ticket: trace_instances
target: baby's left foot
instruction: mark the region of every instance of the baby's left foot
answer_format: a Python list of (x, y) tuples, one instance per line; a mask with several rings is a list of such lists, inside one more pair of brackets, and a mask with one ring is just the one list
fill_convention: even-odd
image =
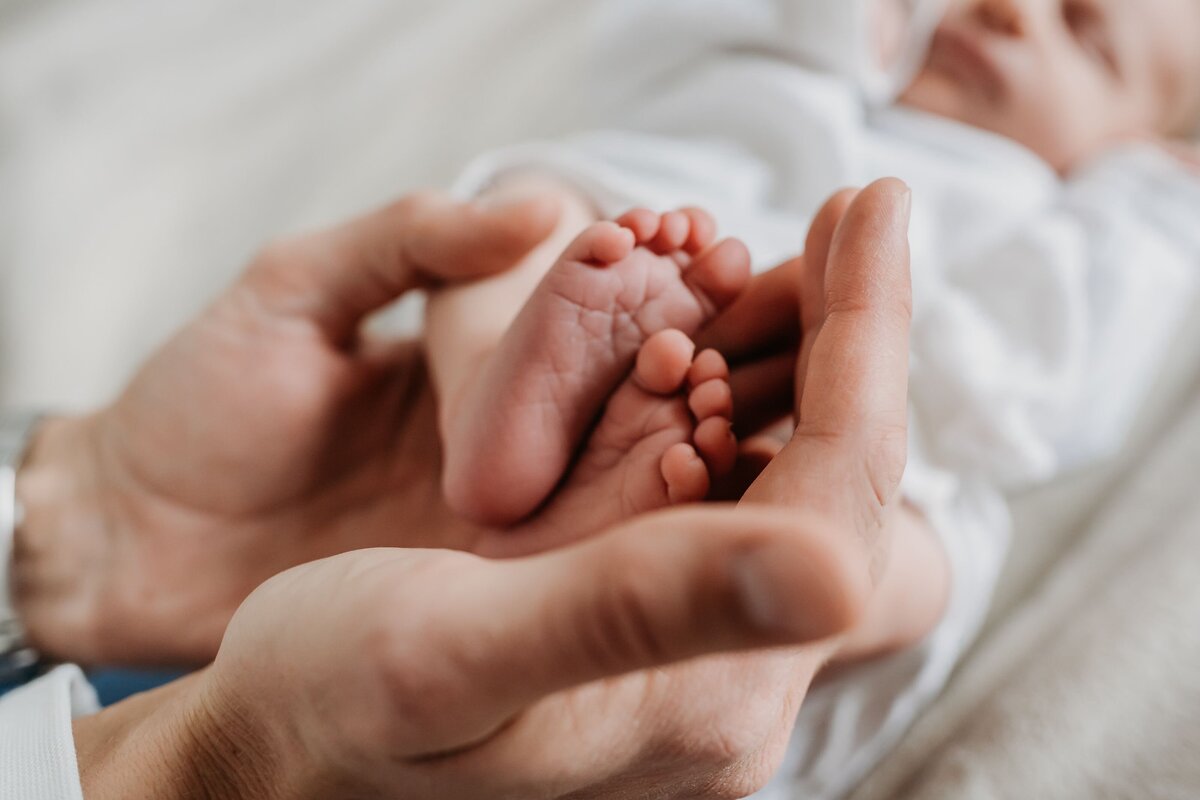
[(728, 474), (737, 457), (737, 443), (731, 431), (732, 401), (727, 364), (717, 351), (707, 350), (694, 357), (694, 343), (679, 330), (666, 330), (652, 336), (641, 348), (634, 371), (609, 399), (601, 418), (564, 484), (535, 521), (514, 531), (512, 536), (492, 539), (484, 555), (509, 556), (539, 551), (590, 535), (624, 519), (671, 505), (702, 501), (708, 494), (712, 480)]
[(499, 344), (460, 385), (442, 393), (441, 414), (444, 439), (444, 495), (451, 510), (469, 520), (492, 526), (509, 526), (525, 518), (550, 498), (568, 470), (604, 405), (632, 369), (640, 349), (654, 333), (672, 328), (693, 336), (741, 293), (751, 274), (747, 248), (735, 239), (716, 243), (716, 225), (705, 212), (691, 209), (663, 214), (636, 209), (614, 222), (598, 222), (580, 234), (554, 263)]

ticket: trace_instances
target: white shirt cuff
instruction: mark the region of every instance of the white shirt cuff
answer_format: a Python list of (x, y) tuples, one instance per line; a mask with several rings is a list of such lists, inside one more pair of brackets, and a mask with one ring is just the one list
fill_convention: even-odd
[(39, 679), (0, 698), (0, 797), (27, 800), (83, 800), (72, 726), (73, 719), (99, 710), (98, 698), (78, 666), (66, 665), (57, 668)]

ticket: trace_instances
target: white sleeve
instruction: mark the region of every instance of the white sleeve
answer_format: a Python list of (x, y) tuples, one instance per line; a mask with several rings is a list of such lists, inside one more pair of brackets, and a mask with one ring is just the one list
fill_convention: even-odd
[[(654, 0), (611, 0), (590, 23), (594, 33), (590, 40), (595, 61), (589, 72), (598, 75), (599, 98), (611, 91), (635, 99), (646, 90), (710, 62), (714, 58), (758, 57), (781, 61), (812, 73), (835, 76), (854, 89), (859, 99), (881, 106), (895, 99), (922, 65), (933, 33), (948, 0)], [(886, 56), (878, 51), (877, 31), (886, 9), (898, 31), (896, 52)]]
[(1065, 414), (1053, 445), (1065, 469), (1107, 456), (1121, 446), (1195, 298), (1200, 279), (1200, 180), (1176, 159), (1157, 147), (1142, 145), (1115, 151), (1069, 181), (1065, 204), (1078, 217), (1086, 233), (1092, 263), (1086, 284), (1089, 295), (1088, 337), (1092, 343), (1073, 411)]
[(46, 675), (0, 698), (0, 797), (24, 800), (83, 800), (72, 727), (73, 719), (99, 710), (96, 695), (77, 666), (67, 665), (58, 667)]
[(923, 510), (941, 539), (952, 567), (953, 584), (947, 612), (933, 633), (918, 647), (862, 666), (812, 691), (803, 706), (784, 770), (763, 798), (808, 797), (821, 799), (842, 797), (881, 755), (897, 743), (921, 707), (934, 697), (983, 623), (1004, 558), (1011, 523), (1004, 493), (1106, 455), (1121, 444), (1185, 312), (1193, 305), (1200, 264), (1200, 183), (1171, 159), (1154, 149), (1138, 148), (1115, 153), (1069, 181), (1052, 207), (1042, 207), (983, 246), (947, 259), (937, 272), (921, 271), (912, 342), (910, 457), (903, 485), (904, 496)]
[(616, 128), (599, 129), (554, 141), (532, 142), (489, 153), (474, 161), (457, 181), (455, 192), (471, 197), (509, 172), (544, 171), (572, 184), (591, 198), (604, 216), (614, 216), (637, 204), (662, 209), (691, 205), (704, 206), (720, 220), (723, 234), (741, 237), (753, 246), (759, 264), (794, 255), (803, 233), (797, 226), (837, 187), (854, 183), (863, 163), (863, 109), (842, 82), (779, 60), (721, 55), (690, 71), (685, 79), (658, 87), (654, 101), (630, 108)]
[(1200, 269), (1200, 228), (1195, 221), (1200, 204), (1200, 183), (1165, 154), (1139, 147), (1115, 153), (1069, 181), (1053, 207), (1035, 212), (1011, 234), (951, 261), (924, 287), (913, 329), (913, 405), (928, 460), (966, 478), (983, 480), (1005, 490), (1018, 490), (1106, 457), (1120, 447), (1193, 298)]

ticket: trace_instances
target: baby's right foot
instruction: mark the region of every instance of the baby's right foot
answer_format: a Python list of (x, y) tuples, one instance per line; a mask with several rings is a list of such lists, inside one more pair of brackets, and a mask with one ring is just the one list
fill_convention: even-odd
[(674, 505), (701, 501), (708, 495), (712, 480), (728, 474), (738, 456), (738, 444), (731, 431), (733, 404), (728, 367), (718, 352), (709, 349), (695, 356), (695, 343), (676, 329), (655, 333), (640, 350), (633, 371), (607, 401), (604, 411), (571, 467), (570, 473), (534, 518), (501, 536), (489, 538), (476, 552), (487, 557), (516, 557), (549, 550), (587, 537), (632, 517)]
[(694, 210), (659, 215), (639, 209), (614, 222), (596, 223), (580, 235), (551, 269), (483, 369), (454, 396), (443, 398), (443, 434), (445, 442), (445, 494), (453, 510), (478, 522), (494, 525), (512, 524), (536, 510), (554, 490), (608, 398), (631, 371), (639, 349), (654, 333), (673, 328), (692, 336), (742, 291), (750, 275), (749, 255), (741, 243), (731, 239), (714, 245), (715, 225), (707, 214)]

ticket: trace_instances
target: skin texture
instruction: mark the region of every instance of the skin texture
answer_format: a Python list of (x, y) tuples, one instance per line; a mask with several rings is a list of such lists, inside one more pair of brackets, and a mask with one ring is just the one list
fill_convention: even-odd
[[(738, 241), (715, 242), (715, 222), (701, 210), (689, 209), (663, 214), (635, 209), (614, 222), (596, 222), (583, 231), (550, 267), (531, 264), (546, 275), (493, 351), (470, 366), (450, 366), (454, 374), (464, 374), (463, 385), (441, 385), (438, 392), (444, 397), (442, 430), (446, 448), (445, 493), (452, 508), (464, 517), (486, 524), (505, 525), (517, 522), (539, 507), (554, 489), (614, 387), (628, 374), (642, 344), (651, 336), (670, 327), (692, 335), (734, 299), (750, 277), (749, 254)], [(430, 348), (439, 357), (458, 363), (472, 351), (458, 344), (464, 335), (453, 323), (431, 330)], [(438, 308), (431, 313), (469, 316), (475, 312), (470, 297)], [(514, 294), (505, 299), (510, 304), (522, 303), (523, 298)]]
[(17, 542), (16, 593), (31, 638), (44, 653), (81, 663), (182, 664), (210, 661), (234, 608), (263, 580), (290, 566), (343, 551), (375, 546), (444, 547), (510, 557), (562, 545), (634, 515), (674, 503), (701, 500), (708, 490), (710, 469), (727, 471), (734, 457), (726, 368), (710, 353), (706, 375), (691, 365), (695, 346), (679, 331), (662, 331), (637, 352), (638, 366), (617, 391), (555, 496), (521, 525), (502, 530), (471, 525), (453, 515), (440, 496), (436, 409), (418, 343), (384, 344), (361, 336), (359, 322), (404, 290), (445, 278), (486, 274), (520, 259), (554, 224), (555, 205), (537, 200), (483, 208), (420, 195), (340, 228), (271, 247), (223, 297), (149, 362), (114, 405), (86, 418), (55, 420), (38, 437), (18, 487), (28, 515)]
[[(124, 797), (150, 786), (156, 796), (357, 797), (742, 797), (761, 787), (777, 766), (801, 701), (814, 674), (869, 615), (877, 565), (887, 564), (887, 521), (900, 507), (896, 490), (903, 465), (909, 290), (905, 237), (909, 194), (901, 183), (884, 180), (825, 213), (805, 265), (782, 272), (812, 326), (804, 329), (792, 379), (799, 425), (790, 441), (761, 472), (742, 506), (679, 509), (636, 518), (586, 542), (527, 559), (492, 561), (442, 550), (362, 550), (293, 569), (267, 582), (237, 611), (213, 668), (199, 676), (75, 724), (86, 794), (91, 798)], [(700, 658), (743, 648), (804, 643), (804, 647)]]
[(1064, 174), (1113, 146), (1128, 141), (1175, 136), (1193, 131), (1200, 118), (1200, 5), (1192, 0), (957, 0), (940, 25), (927, 64), (903, 96), (904, 104), (1001, 134), (1028, 147)]
[(260, 582), (290, 566), (351, 549), (388, 545), (473, 548), (488, 532), (454, 519), (440, 498), (436, 409), (417, 342), (379, 342), (359, 333), (363, 320), (408, 290), (500, 271), (522, 258), (555, 227), (559, 210), (554, 203), (535, 199), (487, 208), (454, 204), (434, 195), (416, 195), (334, 229), (268, 246), (238, 281), (148, 361), (114, 404), (86, 417), (54, 420), (43, 426), (17, 486), (27, 515), (16, 541), (15, 596), (33, 642), (49, 656), (80, 663), (189, 664), (211, 661), (233, 611)]
[(653, 335), (642, 347), (631, 375), (608, 398), (602, 414), (569, 471), (547, 503), (529, 520), (481, 540), (475, 552), (490, 557), (510, 557), (539, 552), (561, 546), (637, 515), (672, 505), (704, 500), (710, 489), (712, 475), (727, 475), (737, 455), (737, 443), (731, 432), (732, 398), (725, 361), (711, 349), (694, 360), (695, 344), (680, 331), (669, 329)]

